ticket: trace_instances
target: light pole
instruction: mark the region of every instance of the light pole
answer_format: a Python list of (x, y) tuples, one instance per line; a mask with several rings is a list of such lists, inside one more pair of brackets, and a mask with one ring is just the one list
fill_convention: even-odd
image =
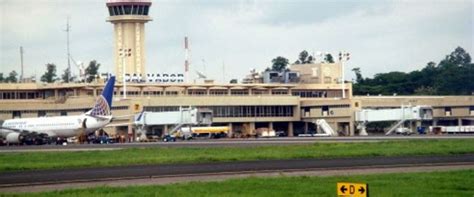
[(345, 99), (345, 84), (344, 80), (345, 78), (344, 67), (345, 62), (349, 60), (350, 58), (350, 53), (348, 53), (344, 51), (340, 52), (339, 53), (339, 60), (341, 63), (341, 82), (342, 94), (342, 98)]
[(123, 99), (126, 99), (127, 92), (126, 87), (126, 71), (125, 58), (131, 56), (131, 49), (129, 48), (122, 48), (120, 49), (119, 50), (119, 56), (121, 57), (122, 65), (123, 89)]

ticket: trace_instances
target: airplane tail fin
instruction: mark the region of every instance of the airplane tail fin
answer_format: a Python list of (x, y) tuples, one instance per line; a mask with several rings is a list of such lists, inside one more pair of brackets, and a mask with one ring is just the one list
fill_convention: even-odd
[(116, 76), (111, 76), (107, 82), (102, 92), (102, 93), (103, 94), (98, 97), (94, 107), (88, 112), (86, 114), (94, 116), (107, 116), (111, 115), (112, 99), (114, 91), (115, 77)]
[(135, 121), (140, 121), (142, 118), (145, 111), (143, 109), (138, 116), (137, 115)]

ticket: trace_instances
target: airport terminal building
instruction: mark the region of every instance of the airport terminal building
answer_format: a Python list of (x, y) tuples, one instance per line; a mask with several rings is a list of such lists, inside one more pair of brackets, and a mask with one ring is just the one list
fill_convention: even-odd
[[(197, 83), (190, 84), (180, 83), (127, 83), (127, 99), (123, 99), (123, 88), (121, 83), (116, 84), (112, 109), (115, 116), (134, 114), (144, 111), (176, 111), (181, 107), (193, 107), (210, 109), (213, 113), (213, 125), (229, 126), (234, 133), (252, 132), (259, 128), (263, 127), (286, 132), (288, 136), (307, 132), (315, 127), (310, 123), (319, 117), (324, 117), (332, 127), (349, 135), (354, 133), (352, 122), (353, 117), (350, 112), (359, 105), (352, 97), (352, 88), (350, 83), (345, 84), (346, 98), (342, 99), (341, 84), (333, 83), (331, 79), (328, 83), (265, 83), (231, 84)], [(104, 84), (103, 80), (89, 84), (81, 83), (57, 84), (23, 83), (1, 84), (0, 89), (0, 119), (20, 118), (44, 116), (73, 115), (82, 113), (90, 109), (94, 102), (97, 95), (101, 93)], [(125, 130), (133, 132), (133, 128), (117, 127), (117, 131)], [(322, 66), (315, 64), (307, 64), (308, 68)], [(132, 117), (121, 122), (133, 122)], [(337, 64), (329, 65), (337, 69)], [(326, 76), (333, 78), (337, 76)]]
[[(399, 108), (404, 105), (430, 105), (433, 109), (433, 120), (420, 123), (430, 125), (474, 125), (474, 96), (352, 96), (352, 83), (341, 83), (343, 71), (341, 62), (329, 63), (295, 64), (284, 72), (268, 71), (261, 73), (252, 73), (240, 83), (230, 83), (218, 84), (211, 81), (204, 81), (196, 83), (154, 82), (128, 82), (125, 93), (122, 82), (124, 74), (146, 76), (145, 37), (144, 31), (145, 23), (153, 20), (148, 15), (151, 4), (149, 0), (108, 0), (106, 4), (110, 17), (106, 20), (114, 25), (114, 46), (115, 73), (118, 79), (115, 87), (112, 111), (114, 116), (123, 117), (145, 111), (155, 112), (176, 111), (181, 107), (193, 107), (207, 109), (213, 111), (213, 126), (229, 126), (231, 136), (236, 137), (255, 134), (261, 128), (284, 132), (288, 136), (319, 132), (315, 124), (316, 120), (323, 119), (340, 135), (351, 136), (358, 135), (359, 132), (355, 123), (355, 112), (365, 109)], [(0, 83), (0, 120), (15, 118), (74, 115), (84, 113), (92, 107), (96, 98), (103, 90), (104, 80), (97, 80), (91, 83)], [(117, 119), (110, 125), (118, 125), (105, 130), (109, 133), (119, 135), (126, 135), (131, 139), (135, 139), (136, 132), (133, 125), (134, 117)], [(173, 124), (154, 129), (159, 136), (165, 134)], [(185, 72), (189, 69), (186, 63)], [(127, 98), (123, 99), (124, 93)]]

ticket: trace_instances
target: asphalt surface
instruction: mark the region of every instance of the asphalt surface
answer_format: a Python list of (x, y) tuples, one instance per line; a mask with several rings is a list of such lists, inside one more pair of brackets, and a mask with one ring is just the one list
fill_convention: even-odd
[(331, 170), (344, 169), (398, 167), (409, 166), (455, 165), (474, 164), (474, 154), (466, 154), (462, 155), (436, 156), (412, 156), (390, 157), (347, 158), (333, 159), (308, 159), (286, 160), (272, 160), (254, 161), (192, 164), (143, 165), (118, 167), (91, 168), (79, 169), (51, 170), (13, 172), (0, 173), (0, 188), (67, 183), (82, 182), (89, 182), (111, 180), (120, 180), (180, 176), (193, 176), (206, 174), (233, 173), (235, 174), (247, 172), (264, 172), (310, 170)]
[(438, 136), (430, 135), (413, 135), (411, 136), (365, 136), (343, 137), (288, 137), (266, 138), (233, 139), (203, 139), (187, 141), (167, 142), (143, 142), (107, 144), (70, 144), (66, 146), (58, 145), (43, 145), (37, 146), (33, 145), (29, 146), (0, 146), (0, 153), (5, 152), (39, 151), (56, 151), (69, 150), (73, 151), (80, 150), (111, 150), (127, 148), (140, 148), (163, 147), (247, 147), (267, 145), (278, 145), (301, 144), (309, 144), (317, 142), (372, 142), (392, 140), (435, 140), (458, 139), (474, 139), (474, 135), (442, 135)]

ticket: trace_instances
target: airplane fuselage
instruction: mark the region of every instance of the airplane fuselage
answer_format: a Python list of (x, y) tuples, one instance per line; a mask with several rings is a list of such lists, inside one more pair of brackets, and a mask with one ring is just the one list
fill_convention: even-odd
[(3, 121), (0, 121), (0, 137), (5, 138), (6, 143), (25, 143), (42, 144), (49, 137), (62, 137), (64, 138), (78, 136), (84, 134), (88, 134), (104, 127), (111, 122), (112, 118), (111, 110), (113, 93), (114, 91), (115, 77), (112, 75), (105, 85), (102, 94), (97, 99), (93, 108), (82, 115), (49, 117), (29, 118), (11, 119)]
[[(99, 129), (103, 127), (110, 122), (111, 117), (97, 118), (85, 115), (78, 115), (74, 116), (65, 116), (49, 117), (31, 118), (13, 119), (5, 120), (1, 126), (5, 128), (9, 128), (18, 130), (23, 131), (33, 131), (38, 133), (42, 133), (46, 134), (51, 137), (70, 137), (77, 136), (81, 134), (88, 134)], [(2, 133), (7, 132), (12, 132), (3, 128)]]

